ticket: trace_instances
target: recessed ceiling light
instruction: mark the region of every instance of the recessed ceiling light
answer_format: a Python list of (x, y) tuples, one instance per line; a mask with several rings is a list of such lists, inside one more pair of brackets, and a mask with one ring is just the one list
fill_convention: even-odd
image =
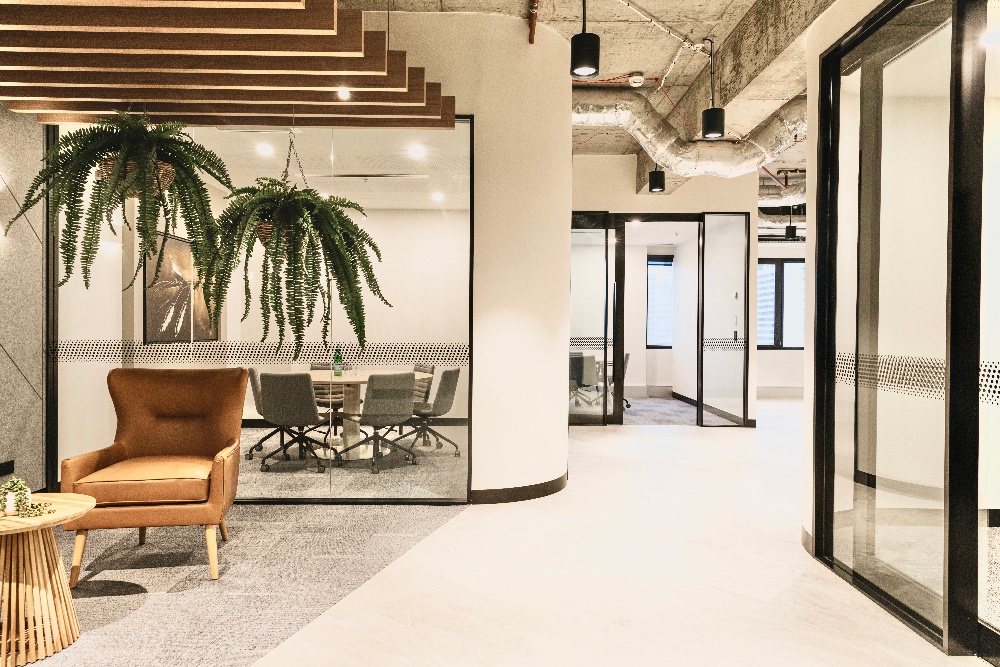
[(270, 156), (274, 154), (274, 148), (272, 145), (264, 143), (259, 143), (256, 147), (257, 153), (262, 156)]
[(349, 100), (351, 96), (350, 90), (345, 87), (339, 89), (337, 94), (339, 99), (345, 101)]
[(432, 193), (431, 198), (436, 202), (441, 202), (445, 199), (443, 193), (439, 192), (435, 191), (437, 192)]
[(408, 152), (411, 157), (415, 159), (420, 159), (425, 157), (427, 152), (426, 147), (420, 144), (414, 144), (409, 147)]

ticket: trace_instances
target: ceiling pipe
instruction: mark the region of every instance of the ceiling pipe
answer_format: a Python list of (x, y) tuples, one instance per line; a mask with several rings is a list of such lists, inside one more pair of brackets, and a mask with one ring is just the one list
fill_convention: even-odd
[(535, 44), (535, 38), (538, 10), (538, 0), (529, 0), (529, 15), (528, 19), (529, 25), (529, 44)]
[(760, 185), (758, 197), (759, 199), (758, 205), (761, 207), (770, 207), (793, 206), (804, 204), (806, 203), (806, 181), (803, 180), (798, 182), (792, 183), (785, 187), (781, 187), (770, 185)]
[(687, 141), (652, 105), (646, 97), (634, 91), (619, 89), (604, 89), (587, 87), (573, 89), (573, 125), (580, 126), (621, 128), (629, 132), (656, 163), (679, 176), (690, 177), (709, 175), (730, 178), (756, 172), (764, 165), (770, 163), (782, 152), (795, 144), (796, 136), (804, 134), (806, 129), (806, 98), (796, 98), (787, 103), (740, 142), (698, 141)]
[[(776, 185), (783, 189), (787, 188), (787, 182), (783, 183), (780, 179), (764, 166), (762, 166), (761, 169)], [(786, 176), (786, 182), (787, 180), (787, 174)]]

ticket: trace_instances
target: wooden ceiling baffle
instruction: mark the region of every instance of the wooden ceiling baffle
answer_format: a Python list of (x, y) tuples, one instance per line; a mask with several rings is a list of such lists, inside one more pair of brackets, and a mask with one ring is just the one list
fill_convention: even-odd
[[(389, 50), (385, 32), (364, 30), (362, 11), (338, 9), (336, 0), (305, 0), (297, 2), (257, 0), (0, 0), (0, 98), (13, 112), (34, 114), (44, 123), (90, 122), (120, 110), (148, 113), (152, 121), (180, 120), (190, 125), (289, 126), (324, 127), (381, 127), (454, 128), (455, 99), (442, 94), (439, 83), (427, 82), (422, 68), (408, 66), (405, 52)], [(349, 100), (340, 99), (340, 91), (350, 90)]]

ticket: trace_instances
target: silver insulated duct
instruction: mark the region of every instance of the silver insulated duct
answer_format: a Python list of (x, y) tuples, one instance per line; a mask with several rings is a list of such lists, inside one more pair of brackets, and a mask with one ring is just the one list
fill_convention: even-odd
[(756, 172), (762, 166), (771, 162), (782, 152), (794, 144), (796, 135), (804, 135), (806, 128), (806, 98), (795, 98), (786, 104), (742, 141), (685, 141), (673, 126), (662, 117), (644, 96), (634, 91), (619, 89), (575, 88), (573, 92), (573, 124), (579, 126), (624, 128), (635, 139), (655, 162), (678, 176), (692, 177), (709, 175), (730, 178)]
[(806, 203), (806, 181), (802, 180), (790, 184), (784, 188), (774, 185), (760, 185), (758, 194), (760, 207), (779, 207), (800, 205)]

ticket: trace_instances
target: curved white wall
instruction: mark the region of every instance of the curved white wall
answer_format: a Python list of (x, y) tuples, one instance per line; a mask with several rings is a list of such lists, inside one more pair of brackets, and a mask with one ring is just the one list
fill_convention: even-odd
[[(475, 116), (474, 204), (473, 409), (472, 490), (520, 487), (550, 481), (563, 475), (567, 468), (566, 380), (568, 371), (570, 243), (569, 234), (572, 192), (571, 89), (568, 42), (550, 28), (539, 24), (534, 45), (528, 45), (526, 21), (508, 16), (455, 13), (392, 13), (390, 48), (406, 50), (409, 64), (426, 68), (428, 80), (442, 82), (444, 95), (455, 95), (458, 113)], [(385, 14), (366, 13), (367, 28), (376, 29)]]

